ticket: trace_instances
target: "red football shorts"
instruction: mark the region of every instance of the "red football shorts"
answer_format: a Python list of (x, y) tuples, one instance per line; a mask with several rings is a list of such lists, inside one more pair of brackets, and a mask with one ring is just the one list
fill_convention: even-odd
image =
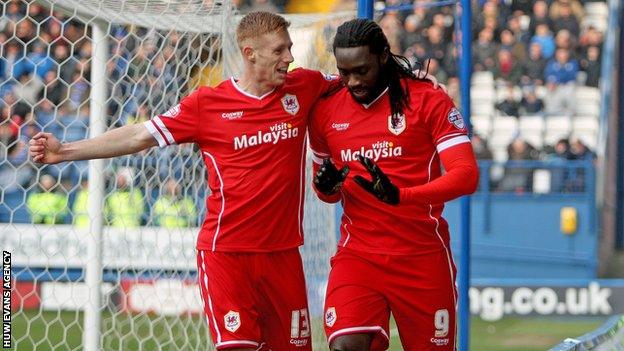
[(301, 258), (297, 248), (273, 253), (229, 253), (205, 251), (198, 251), (199, 284), (212, 339), (217, 349), (238, 348), (248, 348), (279, 351), (286, 350), (311, 351), (311, 323), (308, 311), (305, 282)]
[(359, 333), (374, 333), (371, 351), (386, 350), (389, 343), (389, 320), (391, 312), (396, 321), (400, 337), (404, 350), (430, 350), (443, 351), (455, 349), (455, 335), (456, 331), (455, 316), (456, 309), (455, 268), (451, 255), (445, 250), (419, 255), (395, 255), (373, 254), (340, 248), (332, 260), (325, 304), (325, 331), (330, 344), (337, 336)]

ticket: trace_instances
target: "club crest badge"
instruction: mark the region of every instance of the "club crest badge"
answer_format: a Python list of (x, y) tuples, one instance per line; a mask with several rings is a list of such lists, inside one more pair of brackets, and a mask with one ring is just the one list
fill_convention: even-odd
[(448, 116), (448, 121), (452, 124), (458, 129), (462, 130), (465, 128), (465, 124), (463, 118), (461, 114), (456, 108), (452, 108), (449, 113)]
[(392, 115), (388, 116), (388, 127), (389, 131), (395, 135), (398, 135), (402, 133), (406, 128), (406, 119), (404, 114), (399, 114), (401, 115)]
[(174, 118), (180, 113), (181, 109), (180, 104), (177, 104), (162, 115), (163, 117)]
[(336, 321), (337, 317), (335, 309), (335, 307), (331, 307), (327, 309), (325, 313), (325, 323), (328, 327), (332, 327)]
[(285, 111), (293, 115), (296, 115), (299, 110), (299, 105), (297, 97), (295, 95), (287, 94), (286, 94), (282, 97), (281, 102), (283, 107)]
[(224, 319), (225, 327), (228, 331), (233, 332), (234, 332), (239, 329), (240, 325), (241, 327), (240, 314), (237, 312), (233, 311), (229, 311), (228, 313), (224, 315)]

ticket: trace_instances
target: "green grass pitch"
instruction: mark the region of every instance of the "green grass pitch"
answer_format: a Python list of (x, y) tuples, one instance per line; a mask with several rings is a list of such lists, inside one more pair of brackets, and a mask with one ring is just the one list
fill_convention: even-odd
[[(105, 313), (102, 323), (105, 332), (103, 336), (103, 350), (158, 350), (157, 345), (161, 345), (161, 350), (199, 350), (209, 344), (205, 323), (199, 321), (197, 316), (180, 318), (174, 317), (159, 317), (151, 315), (134, 315)], [(600, 326), (605, 320), (577, 318), (573, 319), (524, 317), (526, 318), (508, 317), (496, 322), (486, 322), (473, 317), (471, 327), (471, 350), (486, 351), (544, 351), (567, 337), (579, 336)], [(53, 350), (58, 351), (81, 350), (82, 326), (82, 314), (78, 312), (46, 312), (30, 311), (26, 313), (14, 313), (12, 322), (13, 348), (18, 351), (42, 351)], [(315, 350), (327, 350), (320, 320), (313, 324)], [(394, 351), (402, 350), (394, 323), (391, 327), (391, 342), (389, 350)]]

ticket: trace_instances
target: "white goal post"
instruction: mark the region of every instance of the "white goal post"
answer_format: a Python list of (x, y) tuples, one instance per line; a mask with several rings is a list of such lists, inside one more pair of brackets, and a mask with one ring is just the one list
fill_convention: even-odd
[[(196, 281), (194, 243), (205, 211), (206, 171), (193, 145), (182, 145), (109, 160), (65, 163), (53, 166), (35, 165), (24, 155), (28, 138), (41, 129), (54, 134), (62, 141), (72, 141), (101, 134), (107, 130), (131, 123), (138, 123), (168, 109), (200, 85), (211, 85), (240, 71), (240, 58), (234, 35), (236, 24), (241, 17), (234, 9), (230, 0), (40, 0), (21, 0), (3, 3), (0, 25), (0, 40), (3, 45), (0, 78), (0, 102), (6, 127), (0, 133), (0, 247), (12, 254), (13, 347), (19, 350), (76, 349), (93, 350), (204, 350), (209, 343)], [(312, 317), (321, 318), (325, 283), (336, 242), (334, 207), (320, 203), (308, 187), (305, 208), (306, 243), (302, 249)], [(351, 12), (328, 15), (288, 15), (294, 44), (293, 52), (297, 65), (333, 72), (335, 68), (326, 46), (338, 23), (356, 14)], [(185, 211), (186, 225), (167, 225), (157, 202), (168, 193), (171, 179), (180, 198), (189, 198), (197, 212)], [(314, 325), (315, 348), (323, 348), (322, 324)], [(51, 186), (45, 186), (46, 179), (52, 179)], [(126, 209), (123, 200), (133, 205)]]

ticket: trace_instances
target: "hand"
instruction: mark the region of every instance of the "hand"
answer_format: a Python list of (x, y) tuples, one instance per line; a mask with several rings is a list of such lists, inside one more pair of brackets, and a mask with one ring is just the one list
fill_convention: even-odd
[(326, 195), (332, 195), (338, 192), (349, 172), (349, 168), (345, 166), (340, 170), (338, 170), (328, 157), (323, 162), (313, 179), (314, 185), (318, 191)]
[(434, 89), (438, 89), (439, 88), (445, 93), (448, 95), (448, 90), (445, 84), (439, 83), (435, 76), (429, 74), (425, 71), (418, 69), (417, 69), (412, 72), (420, 79), (429, 80), (433, 85)]
[(359, 156), (359, 160), (370, 174), (373, 181), (369, 181), (363, 177), (358, 175), (354, 177), (355, 182), (367, 191), (375, 196), (381, 201), (392, 205), (396, 205), (400, 203), (399, 194), (399, 190), (381, 170), (372, 160), (366, 157)]
[(33, 161), (36, 162), (48, 164), (54, 164), (63, 161), (60, 154), (61, 144), (57, 138), (50, 133), (38, 132), (29, 142), (29, 154)]

